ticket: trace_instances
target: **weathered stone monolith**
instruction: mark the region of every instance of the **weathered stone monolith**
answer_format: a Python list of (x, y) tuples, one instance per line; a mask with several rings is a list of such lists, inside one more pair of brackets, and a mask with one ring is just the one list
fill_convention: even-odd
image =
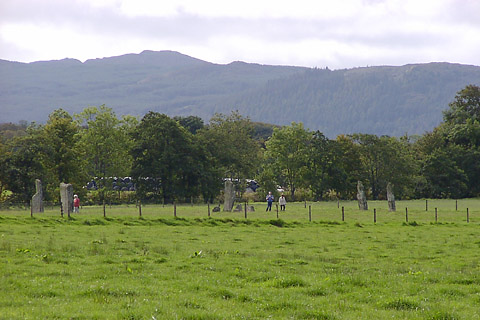
[(73, 212), (73, 186), (70, 184), (66, 184), (62, 182), (61, 184), (60, 182), (60, 190), (61, 200), (63, 211), (63, 213), (65, 213), (69, 215)]
[(394, 196), (393, 189), (393, 185), (389, 182), (388, 181), (387, 188), (387, 199), (388, 203), (389, 211), (394, 212), (396, 211), (395, 197)]
[(43, 198), (43, 192), (41, 180), (37, 179), (35, 181), (36, 193), (33, 195), (32, 200), (32, 213), (43, 213), (44, 211)]
[(224, 206), (223, 211), (226, 211), (231, 212), (234, 204), (235, 194), (234, 186), (232, 181), (227, 180), (225, 181), (224, 200)]
[(368, 206), (366, 196), (365, 194), (364, 187), (361, 181), (358, 181), (357, 186), (357, 193), (358, 205), (360, 210), (368, 210)]

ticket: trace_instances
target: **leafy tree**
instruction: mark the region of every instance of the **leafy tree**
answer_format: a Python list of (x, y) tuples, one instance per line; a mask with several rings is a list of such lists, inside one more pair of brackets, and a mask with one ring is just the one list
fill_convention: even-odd
[(392, 182), (396, 187), (397, 194), (404, 194), (406, 187), (412, 184), (413, 165), (414, 163), (409, 151), (409, 145), (404, 143), (396, 138), (392, 138), (387, 136), (378, 137), (370, 134), (353, 134), (352, 138), (359, 146), (361, 164), (365, 171), (373, 197), (373, 199), (378, 199), (381, 192), (385, 195), (387, 183)]
[(261, 122), (252, 122), (253, 128), (253, 138), (257, 141), (259, 141), (262, 146), (265, 147), (265, 142), (272, 136), (274, 127), (275, 128), (280, 128), (280, 126)]
[(284, 186), (287, 186), (290, 192), (291, 201), (295, 201), (295, 192), (297, 187), (305, 185), (304, 175), (306, 171), (308, 158), (308, 151), (311, 135), (309, 131), (304, 128), (302, 123), (298, 123), (292, 122), (291, 126), (286, 126), (279, 129), (274, 129), (272, 136), (266, 143), (266, 150), (265, 154), (266, 158), (269, 163), (270, 169), (279, 179), (277, 183)]
[(188, 117), (175, 116), (173, 119), (179, 122), (179, 124), (189, 131), (190, 133), (195, 134), (196, 134), (196, 132), (204, 127), (204, 122), (200, 117), (196, 116), (186, 116)]
[(216, 160), (215, 164), (222, 172), (223, 178), (241, 179), (241, 180), (253, 177), (260, 165), (260, 148), (258, 143), (252, 138), (253, 130), (250, 120), (241, 116), (238, 112), (233, 112), (229, 115), (217, 114), (210, 120), (208, 127), (198, 132), (201, 143), (205, 144), (208, 150)]
[(439, 149), (441, 148), (436, 149), (425, 157), (421, 172), (426, 181), (424, 189), (424, 196), (432, 198), (457, 198), (464, 197), (467, 193), (468, 178), (464, 171), (457, 164), (455, 153), (462, 152), (461, 147), (452, 145), (450, 147)]
[(330, 140), (319, 131), (315, 131), (312, 136), (308, 156), (308, 162), (306, 172), (306, 180), (315, 195), (317, 200), (322, 200), (326, 191), (340, 187), (339, 181), (345, 179), (346, 174), (341, 165), (341, 160), (340, 148), (335, 140)]
[(70, 114), (62, 109), (57, 109), (49, 115), (49, 118), (46, 124), (41, 130), (43, 136), (44, 146), (42, 157), (44, 166), (47, 170), (48, 186), (47, 188), (51, 194), (57, 194), (60, 182), (71, 183), (76, 191), (81, 191), (87, 180), (84, 171), (84, 163), (78, 147), (79, 135), (79, 127), (73, 120)]
[(2, 141), (4, 142), (8, 141), (18, 136), (25, 136), (26, 134), (26, 130), (29, 124), (25, 121), (21, 121), (17, 124), (11, 123), (0, 123), (0, 144)]
[(29, 135), (23, 136), (18, 136), (9, 141), (7, 145), (2, 147), (0, 151), (0, 198), (3, 191), (8, 190), (13, 193), (12, 200), (28, 203), (35, 192), (35, 179), (45, 180), (46, 173), (40, 155), (44, 152), (40, 136), (31, 131)]
[(360, 148), (351, 138), (345, 135), (338, 135), (335, 141), (338, 149), (339, 157), (337, 157), (338, 161), (338, 167), (340, 168), (340, 172), (339, 178), (334, 180), (334, 189), (341, 198), (348, 199), (356, 198), (357, 188), (357, 181), (366, 179), (366, 175), (360, 162)]
[(145, 197), (149, 192), (157, 199), (161, 198), (165, 203), (188, 197), (194, 196), (198, 194), (201, 183), (206, 181), (203, 170), (207, 169), (209, 157), (202, 152), (201, 146), (196, 146), (194, 136), (174, 120), (165, 115), (154, 112), (150, 112), (143, 117), (133, 133), (134, 146), (132, 150), (133, 162), (132, 175), (137, 184), (137, 191), (141, 197)]
[(465, 124), (469, 120), (480, 121), (480, 87), (475, 85), (469, 85), (457, 93), (455, 97), (454, 101), (449, 104), (450, 108), (443, 113), (444, 117), (444, 122), (451, 125), (454, 124)]
[(90, 177), (101, 177), (105, 180), (108, 177), (124, 177), (129, 175), (133, 160), (129, 150), (132, 146), (131, 133), (137, 122), (135, 118), (132, 119), (128, 118), (118, 119), (112, 109), (103, 105), (99, 107), (88, 107), (75, 116), (79, 125), (83, 128), (80, 133), (79, 147), (86, 162), (86, 169)]
[[(433, 134), (427, 134), (421, 142), (421, 146), (423, 150), (423, 172), (427, 181), (433, 185), (424, 188), (429, 194), (443, 197), (448, 196), (462, 197), (467, 196), (475, 196), (480, 194), (480, 183), (477, 178), (480, 174), (480, 166), (478, 159), (480, 152), (480, 87), (473, 85), (468, 85), (457, 93), (454, 100), (449, 105), (449, 109), (444, 112), (444, 122), (434, 130)], [(432, 162), (444, 169), (444, 174), (452, 174), (444, 180), (437, 178), (441, 175), (432, 166)], [(442, 161), (448, 156), (448, 160)], [(436, 140), (432, 141), (433, 136)]]

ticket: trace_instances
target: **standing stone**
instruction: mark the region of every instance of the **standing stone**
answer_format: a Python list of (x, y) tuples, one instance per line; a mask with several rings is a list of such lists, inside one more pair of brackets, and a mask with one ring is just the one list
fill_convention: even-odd
[(65, 213), (69, 215), (73, 212), (73, 186), (70, 184), (66, 184), (62, 182), (61, 184), (60, 182), (60, 189), (61, 201), (64, 214)]
[(389, 211), (394, 212), (396, 211), (395, 199), (393, 191), (393, 185), (389, 182), (388, 181), (387, 188), (387, 196)]
[(226, 211), (231, 212), (233, 208), (235, 196), (235, 192), (233, 182), (228, 180), (225, 181), (224, 201), (224, 206), (223, 211)]
[(242, 212), (243, 210), (242, 204), (237, 204), (234, 210), (232, 211), (237, 212)]
[(43, 192), (41, 180), (37, 179), (35, 181), (36, 193), (33, 195), (32, 200), (32, 213), (43, 213), (44, 211), (43, 198)]
[(360, 210), (368, 210), (368, 206), (366, 196), (365, 194), (364, 187), (361, 181), (358, 181), (357, 186), (357, 193), (358, 205)]

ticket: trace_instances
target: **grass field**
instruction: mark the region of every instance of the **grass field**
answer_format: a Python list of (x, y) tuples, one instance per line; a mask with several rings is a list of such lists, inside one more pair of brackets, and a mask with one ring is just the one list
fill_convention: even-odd
[[(287, 211), (277, 220), (275, 211), (265, 213), (265, 204), (255, 204), (256, 212), (249, 212), (246, 220), (243, 213), (211, 213), (211, 218), (207, 217), (207, 205), (177, 205), (177, 218), (173, 217), (173, 206), (143, 206), (141, 219), (135, 206), (106, 208), (106, 219), (101, 207), (85, 207), (70, 219), (61, 217), (57, 207), (31, 218), (29, 210), (0, 211), (0, 319), (368, 319), (480, 319), (480, 200), (458, 200), (456, 211), (455, 200), (428, 200), (428, 212), (424, 201), (397, 201), (397, 213), (388, 213), (386, 202), (369, 202), (370, 211), (359, 212), (355, 202), (337, 202), (287, 204)], [(405, 207), (408, 207), (409, 223), (405, 223)], [(345, 208), (345, 222), (342, 222), (341, 206)], [(373, 222), (373, 208), (377, 212), (377, 223)], [(308, 206), (311, 206), (312, 218), (310, 223)], [(469, 207), (469, 224), (465, 219)]]

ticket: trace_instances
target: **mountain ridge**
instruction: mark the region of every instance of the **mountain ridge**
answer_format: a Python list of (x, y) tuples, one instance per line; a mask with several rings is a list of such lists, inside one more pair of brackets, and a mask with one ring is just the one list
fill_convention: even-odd
[(0, 122), (15, 122), (22, 120), (44, 122), (51, 111), (60, 107), (75, 114), (88, 106), (105, 104), (115, 110), (118, 115), (129, 114), (141, 116), (149, 111), (163, 112), (170, 116), (198, 115), (207, 121), (216, 112), (228, 113), (234, 109), (256, 121), (260, 121), (280, 125), (301, 122), (308, 128), (322, 131), (329, 137), (357, 132), (384, 135), (421, 134), (432, 129), (442, 121), (442, 112), (454, 98), (456, 92), (470, 84), (480, 85), (480, 67), (443, 62), (397, 66), (377, 66), (335, 70), (289, 66), (276, 66), (234, 61), (228, 64), (215, 64), (173, 51), (154, 51), (146, 50), (141, 53), (81, 61), (70, 59), (25, 63), (0, 60)]

